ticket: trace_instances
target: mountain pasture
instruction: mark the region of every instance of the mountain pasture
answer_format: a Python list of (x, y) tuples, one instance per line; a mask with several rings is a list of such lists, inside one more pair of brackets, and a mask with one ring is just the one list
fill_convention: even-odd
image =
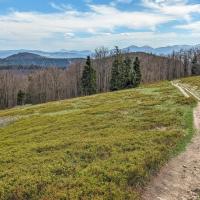
[(10, 119), (10, 122), (0, 128), (0, 200), (46, 199), (50, 200), (59, 199), (126, 199), (140, 199), (142, 189), (153, 174), (172, 156), (183, 149), (192, 136), (193, 132), (193, 125), (192, 112), (195, 102), (192, 98), (186, 98), (174, 87), (168, 81), (159, 83), (142, 86), (136, 89), (125, 90), (62, 101), (53, 102), (32, 106), (24, 106), (0, 111), (0, 119)]

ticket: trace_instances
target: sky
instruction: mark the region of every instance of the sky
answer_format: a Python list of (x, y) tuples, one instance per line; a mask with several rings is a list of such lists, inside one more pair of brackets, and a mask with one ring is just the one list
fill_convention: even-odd
[(94, 50), (95, 48), (103, 46), (111, 48), (117, 45), (121, 48), (133, 45), (141, 46), (148, 45), (154, 47), (173, 45), (189, 44), (191, 45), (200, 44), (200, 0), (0, 0), (0, 50), (17, 49), (33, 49), (53, 51), (62, 49), (69, 50)]

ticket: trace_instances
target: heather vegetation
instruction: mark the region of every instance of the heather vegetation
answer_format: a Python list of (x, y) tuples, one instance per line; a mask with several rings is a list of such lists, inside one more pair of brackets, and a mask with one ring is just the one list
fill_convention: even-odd
[(192, 76), (194, 77), (189, 77), (182, 79), (181, 80), (182, 83), (188, 84), (194, 87), (196, 87), (197, 90), (200, 90), (200, 76)]
[(192, 110), (195, 103), (193, 99), (184, 97), (179, 91), (168, 82), (154, 84), (144, 85), (135, 89), (131, 89), (55, 102), (32, 106), (24, 106), (8, 110), (0, 111), (0, 120), (7, 120), (6, 124), (0, 128), (0, 147), (1, 151), (0, 158), (0, 200), (49, 199), (83, 199), (140, 199), (141, 191), (148, 180), (170, 157), (183, 148), (190, 139), (193, 133), (193, 127)]

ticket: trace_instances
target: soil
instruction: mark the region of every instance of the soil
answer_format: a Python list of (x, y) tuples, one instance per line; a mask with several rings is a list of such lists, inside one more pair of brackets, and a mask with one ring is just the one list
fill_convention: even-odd
[(12, 117), (14, 118), (6, 117), (8, 118), (0, 118), (0, 127), (3, 127), (17, 120), (15, 119), (17, 118)]

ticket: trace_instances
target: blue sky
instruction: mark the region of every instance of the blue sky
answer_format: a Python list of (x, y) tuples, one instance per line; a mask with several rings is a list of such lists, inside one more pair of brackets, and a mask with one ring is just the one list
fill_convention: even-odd
[(87, 50), (92, 50), (102, 45), (106, 47), (111, 48), (116, 45), (123, 47), (134, 45), (142, 46), (149, 45), (154, 47), (179, 44), (200, 44), (200, 4), (199, 0), (0, 0), (0, 49), (36, 49), (53, 51), (61, 49)]

